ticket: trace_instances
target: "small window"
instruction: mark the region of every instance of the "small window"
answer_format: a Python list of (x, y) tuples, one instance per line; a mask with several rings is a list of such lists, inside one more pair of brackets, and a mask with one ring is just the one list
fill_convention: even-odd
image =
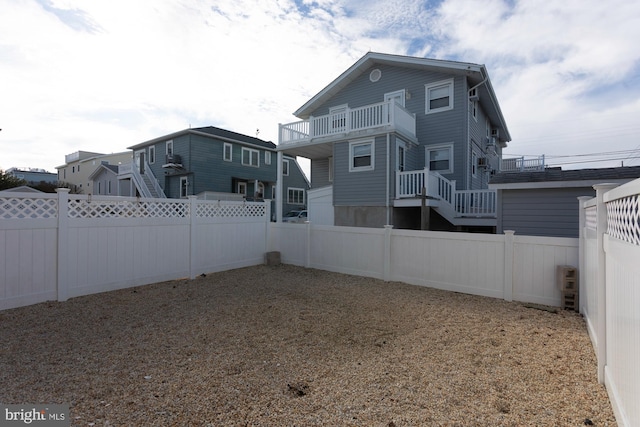
[(469, 106), (471, 114), (475, 121), (477, 122), (477, 116), (478, 102), (476, 101), (470, 101), (469, 104), (470, 104)]
[(107, 181), (107, 194), (111, 194), (111, 181)]
[(240, 194), (246, 195), (247, 191), (247, 183), (245, 182), (238, 182), (237, 185), (237, 193)]
[(430, 171), (436, 171), (444, 174), (453, 173), (453, 144), (448, 144), (446, 145), (433, 146), (427, 148), (427, 161)]
[(224, 161), (232, 161), (232, 144), (228, 143), (224, 143), (223, 151), (223, 155)]
[(304, 194), (305, 194), (304, 189), (298, 188), (293, 188), (289, 187), (287, 194), (288, 192), (287, 203), (289, 204), (300, 205), (304, 205), (305, 201), (303, 200), (305, 199)]
[(80, 172), (80, 163), (77, 167), (77, 171)]
[(472, 154), (471, 170), (473, 178), (477, 176), (478, 161), (478, 157), (476, 153), (474, 151)]
[(453, 91), (454, 85), (453, 78), (449, 80), (435, 83), (427, 85), (425, 85), (426, 91), (426, 114), (449, 110), (453, 109)]
[(265, 151), (265, 165), (271, 165), (271, 155), (272, 153), (268, 151)]
[(72, 166), (72, 173), (75, 173), (75, 166)]
[(166, 155), (168, 156), (172, 156), (173, 154), (173, 142), (174, 141), (170, 140), (166, 142)]
[(248, 166), (259, 167), (259, 152), (258, 150), (242, 147), (242, 164)]
[(150, 164), (154, 164), (155, 162), (155, 146), (150, 146), (149, 149), (149, 155), (148, 153), (149, 158), (149, 162)]
[(188, 196), (188, 192), (189, 182), (187, 177), (181, 177), (180, 180), (180, 198), (185, 198)]
[(288, 176), (289, 174), (289, 160), (283, 160), (282, 166), (283, 176)]
[(350, 172), (359, 171), (366, 171), (374, 169), (374, 141), (368, 141), (366, 142), (350, 142), (349, 148), (350, 154), (350, 166), (349, 168)]

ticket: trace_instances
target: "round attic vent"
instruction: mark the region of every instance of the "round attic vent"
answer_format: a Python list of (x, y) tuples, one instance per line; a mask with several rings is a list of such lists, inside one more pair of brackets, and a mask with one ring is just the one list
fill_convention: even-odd
[(379, 80), (380, 80), (382, 74), (380, 70), (379, 69), (376, 69), (372, 70), (369, 77), (371, 82), (376, 82)]

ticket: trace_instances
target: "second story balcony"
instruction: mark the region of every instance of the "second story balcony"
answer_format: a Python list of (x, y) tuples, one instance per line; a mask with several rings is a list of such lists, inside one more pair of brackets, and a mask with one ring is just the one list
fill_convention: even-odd
[(363, 135), (373, 135), (377, 133), (397, 132), (412, 140), (416, 140), (416, 116), (394, 101), (388, 101), (355, 108), (346, 108), (337, 109), (326, 115), (320, 116), (312, 116), (307, 120), (279, 125), (279, 149), (290, 151), (294, 149), (296, 155), (311, 158), (323, 156), (321, 147), (312, 148), (310, 146), (332, 142), (348, 137)]

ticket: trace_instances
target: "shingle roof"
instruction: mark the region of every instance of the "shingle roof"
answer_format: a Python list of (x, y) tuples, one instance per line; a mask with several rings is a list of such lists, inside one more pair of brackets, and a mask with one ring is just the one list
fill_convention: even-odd
[(602, 168), (590, 169), (563, 170), (559, 168), (548, 168), (543, 171), (519, 172), (499, 173), (491, 177), (489, 184), (507, 184), (524, 183), (547, 182), (576, 181), (599, 181), (629, 179), (633, 179), (640, 178), (640, 166), (635, 166), (631, 167)]
[(212, 126), (205, 126), (207, 127), (192, 128), (191, 130), (205, 133), (226, 138), (260, 146), (266, 148), (276, 149), (276, 146), (274, 143), (262, 140), (258, 138), (253, 137), (227, 130), (219, 128)]

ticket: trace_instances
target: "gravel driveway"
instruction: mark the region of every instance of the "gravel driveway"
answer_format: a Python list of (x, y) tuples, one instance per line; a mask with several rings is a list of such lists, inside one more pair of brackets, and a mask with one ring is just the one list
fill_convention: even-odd
[(208, 275), (191, 281), (179, 280), (72, 299), (64, 303), (52, 302), (0, 312), (0, 403), (69, 403), (72, 425), (239, 426), (575, 426), (615, 426), (615, 420), (604, 386), (597, 382), (595, 355), (581, 315), (567, 311), (552, 312), (500, 300), (285, 265), (252, 267)]

